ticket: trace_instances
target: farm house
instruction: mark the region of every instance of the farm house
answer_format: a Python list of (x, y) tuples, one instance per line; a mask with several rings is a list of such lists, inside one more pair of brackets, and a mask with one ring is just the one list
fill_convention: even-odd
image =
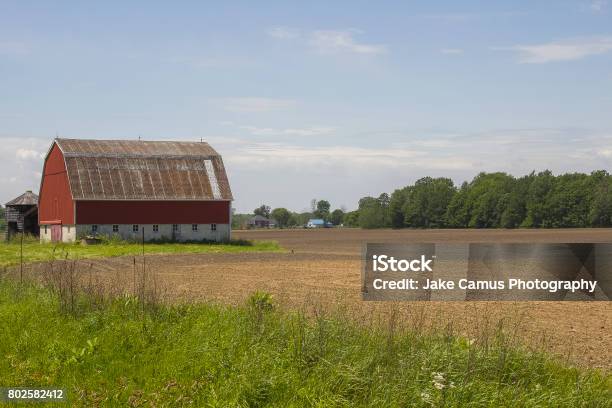
[(168, 240), (184, 241), (199, 240), (225, 241), (230, 239), (232, 194), (221, 156), (206, 142), (197, 142), (54, 139), (45, 159), (39, 197), (39, 220), (41, 241), (70, 242), (85, 236), (117, 236), (123, 239)]

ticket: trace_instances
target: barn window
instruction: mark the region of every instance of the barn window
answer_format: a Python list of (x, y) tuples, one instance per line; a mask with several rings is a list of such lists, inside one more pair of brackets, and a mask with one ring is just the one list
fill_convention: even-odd
[(192, 231), (197, 232), (198, 230), (198, 224), (192, 224)]
[(138, 232), (139, 230), (139, 225), (135, 224), (133, 226), (133, 232)]
[(155, 224), (153, 226), (153, 232), (156, 233), (159, 231), (159, 225)]
[(91, 229), (92, 233), (97, 233), (98, 229), (98, 225), (91, 225)]
[(115, 233), (119, 232), (119, 225), (113, 225), (112, 227), (112, 231)]
[(211, 231), (216, 231), (217, 229), (217, 225), (215, 224), (211, 224)]
[(47, 230), (47, 225), (44, 225), (44, 232), (46, 235), (48, 231)]
[(180, 232), (180, 226), (177, 224), (173, 224), (172, 227), (172, 231), (175, 232)]

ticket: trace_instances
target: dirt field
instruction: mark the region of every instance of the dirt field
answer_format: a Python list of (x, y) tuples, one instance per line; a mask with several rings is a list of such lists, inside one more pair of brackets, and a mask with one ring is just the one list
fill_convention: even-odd
[[(364, 242), (564, 242), (612, 242), (612, 229), (585, 230), (424, 230), (376, 230), (330, 229), (326, 230), (268, 230), (235, 232), (233, 237), (256, 240), (276, 240), (286, 249), (286, 253), (256, 253), (147, 256), (148, 269), (155, 275), (159, 285), (165, 287), (170, 299), (218, 301), (233, 304), (242, 303), (249, 294), (256, 290), (271, 291), (284, 307), (299, 308), (321, 305), (347, 310), (356, 319), (395, 309), (408, 323), (440, 330), (451, 327), (468, 336), (474, 336), (486, 326), (497, 322), (503, 317), (516, 334), (531, 345), (542, 346), (579, 364), (594, 367), (612, 368), (612, 302), (405, 302), (397, 305), (384, 302), (363, 302), (360, 297), (361, 249)], [(104, 260), (90, 261), (96, 274), (110, 279), (116, 284), (130, 288), (134, 258), (115, 258)]]

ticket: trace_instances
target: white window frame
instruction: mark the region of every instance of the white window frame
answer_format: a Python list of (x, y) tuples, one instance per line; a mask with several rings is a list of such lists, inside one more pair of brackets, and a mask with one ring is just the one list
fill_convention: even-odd
[(217, 231), (217, 224), (211, 224), (211, 231)]
[(159, 226), (158, 224), (154, 224), (152, 228), (152, 229), (154, 233), (158, 233), (159, 231)]
[(139, 232), (139, 224), (133, 224), (132, 229), (133, 232), (135, 233)]

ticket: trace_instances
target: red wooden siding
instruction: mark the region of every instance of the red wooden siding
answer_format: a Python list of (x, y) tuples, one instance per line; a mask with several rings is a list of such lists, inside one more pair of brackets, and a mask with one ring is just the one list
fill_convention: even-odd
[(230, 209), (230, 201), (224, 201), (90, 201), (80, 201), (76, 202), (76, 220), (78, 224), (209, 224), (213, 223), (222, 224), (227, 224), (231, 221), (229, 215)]
[(44, 164), (43, 175), (39, 197), (39, 224), (50, 224), (57, 223), (70, 225), (74, 223), (74, 202), (71, 194), (63, 156), (56, 143), (54, 144)]

